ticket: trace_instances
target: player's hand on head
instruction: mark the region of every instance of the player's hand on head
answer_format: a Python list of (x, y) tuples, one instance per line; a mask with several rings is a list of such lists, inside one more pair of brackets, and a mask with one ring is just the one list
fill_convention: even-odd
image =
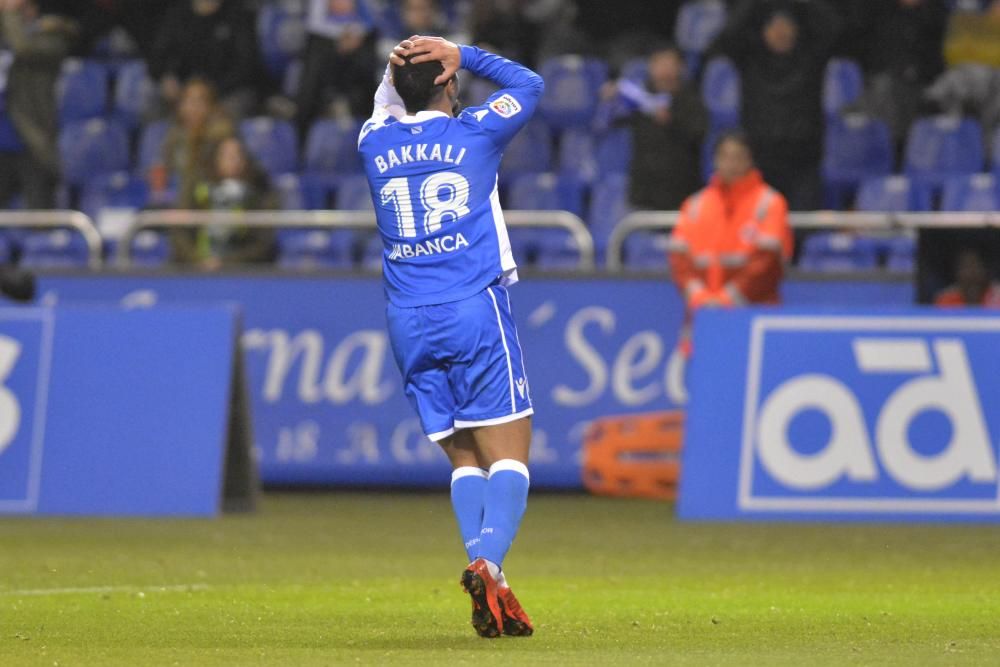
[(393, 48), (393, 50), (389, 55), (389, 61), (391, 65), (401, 66), (405, 64), (405, 57), (410, 54), (413, 44), (411, 40), (403, 40)]
[(440, 85), (445, 83), (453, 77), (461, 67), (461, 53), (457, 44), (439, 37), (414, 36), (411, 50), (412, 55), (411, 62), (415, 64), (437, 60), (444, 66), (444, 72), (435, 79), (435, 84)]

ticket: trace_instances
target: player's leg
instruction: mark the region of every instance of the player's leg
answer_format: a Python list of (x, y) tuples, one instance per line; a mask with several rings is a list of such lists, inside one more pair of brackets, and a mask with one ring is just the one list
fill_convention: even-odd
[(479, 545), (488, 476), (488, 471), (481, 463), (475, 442), (470, 431), (462, 429), (450, 437), (438, 443), (446, 454), (453, 468), (450, 492), (452, 505), (469, 562), (474, 560)]

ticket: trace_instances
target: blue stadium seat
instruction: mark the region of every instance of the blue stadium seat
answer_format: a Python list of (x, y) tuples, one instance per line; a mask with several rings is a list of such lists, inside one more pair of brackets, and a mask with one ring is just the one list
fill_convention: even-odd
[(949, 116), (918, 119), (911, 127), (905, 151), (905, 173), (935, 186), (941, 186), (947, 178), (976, 173), (982, 170), (984, 164), (982, 131), (978, 122), (972, 119)]
[(165, 120), (145, 124), (142, 128), (139, 141), (136, 171), (139, 175), (144, 175), (155, 165), (164, 162), (164, 143), (170, 127), (169, 122)]
[(171, 249), (166, 233), (146, 229), (141, 231), (133, 238), (130, 258), (133, 266), (148, 268), (154, 268), (166, 265), (170, 258)]
[(297, 171), (298, 162), (297, 138), (295, 129), (289, 122), (262, 116), (241, 121), (240, 134), (249, 151), (265, 170), (272, 175), (287, 173)]
[(271, 75), (280, 80), (291, 62), (303, 52), (306, 34), (305, 27), (305, 18), (302, 11), (296, 11), (296, 7), (288, 3), (266, 3), (259, 10), (257, 20), (257, 29), (260, 53), (265, 66)]
[(889, 240), (887, 244), (886, 271), (902, 273), (912, 273), (916, 265), (916, 240), (911, 236), (897, 236)]
[(69, 268), (86, 268), (88, 264), (89, 249), (82, 236), (74, 231), (60, 229), (55, 231), (35, 232), (27, 234), (22, 241), (22, 253), (20, 264), (28, 268), (40, 269)]
[(96, 178), (127, 169), (129, 165), (129, 149), (127, 131), (119, 123), (98, 118), (73, 122), (64, 126), (59, 135), (58, 143), (63, 169), (63, 179), (69, 186), (81, 186)]
[(280, 207), (284, 210), (300, 210), (305, 208), (303, 191), (300, 176), (293, 173), (287, 173), (278, 176), (272, 179), (272, 186), (278, 195)]
[(148, 73), (146, 63), (141, 60), (130, 60), (119, 67), (115, 80), (113, 113), (115, 117), (129, 127), (134, 129), (149, 111), (154, 101), (156, 93), (155, 85)]
[(519, 175), (526, 173), (538, 173), (551, 171), (553, 167), (553, 143), (552, 134), (547, 125), (539, 121), (531, 121), (519, 132), (515, 136), (505, 149), (500, 174), (501, 183), (505, 183)]
[(578, 215), (583, 215), (583, 184), (573, 177), (562, 177), (554, 173), (544, 173), (542, 174), (525, 174), (514, 179), (509, 186), (507, 194), (507, 206), (512, 209), (541, 210), (565, 210)]
[(969, 176), (952, 178), (945, 182), (942, 198), (941, 211), (984, 212), (1000, 211), (1000, 178), (990, 173), (983, 173)]
[(740, 121), (741, 91), (741, 81), (739, 72), (729, 59), (722, 57), (716, 57), (707, 63), (703, 72), (702, 87), (702, 95), (705, 106), (709, 113), (712, 127), (718, 129), (738, 126)]
[(289, 230), (278, 233), (278, 264), (280, 268), (292, 270), (308, 270), (328, 268), (350, 268), (353, 264), (350, 243), (343, 243), (348, 237), (343, 234), (322, 230)]
[(995, 175), (1000, 176), (1000, 126), (998, 126), (994, 132), (991, 144), (992, 170)]
[(896, 175), (863, 180), (859, 188), (856, 203), (856, 208), (861, 211), (874, 212), (925, 212), (931, 210), (931, 194), (928, 187), (919, 181), (900, 175)]
[(329, 173), (363, 173), (363, 166), (357, 149), (358, 137), (361, 127), (361, 122), (324, 119), (313, 124), (308, 133), (305, 148), (304, 164), (305, 170)]
[(851, 114), (830, 119), (827, 124), (824, 159), (822, 169), (826, 187), (827, 207), (835, 209), (843, 208), (846, 196), (853, 192), (862, 180), (887, 175), (892, 172), (893, 150), (889, 129), (883, 122), (861, 114)]
[(538, 109), (540, 117), (552, 128), (557, 129), (587, 126), (593, 118), (600, 89), (607, 79), (607, 65), (597, 58), (586, 58), (574, 55), (567, 55), (550, 59), (541, 64), (540, 72), (546, 83), (546, 88)]
[(666, 271), (668, 267), (668, 248), (669, 234), (662, 232), (639, 232), (630, 235), (625, 241), (624, 250), (624, 268), (629, 271)]
[(559, 174), (574, 178), (579, 182), (590, 183), (597, 177), (598, 167), (594, 135), (587, 130), (574, 128), (565, 131), (560, 137), (558, 165)]
[[(580, 216), (583, 210), (583, 184), (571, 176), (561, 177), (553, 173), (539, 174), (525, 174), (514, 180), (508, 189), (507, 207), (513, 210), (565, 210)], [(526, 254), (531, 254), (535, 264), (541, 268), (564, 268), (575, 265), (579, 254), (568, 233), (560, 229), (538, 228), (525, 230), (519, 229), (511, 230), (512, 246)]]
[(105, 208), (115, 208), (142, 209), (148, 205), (149, 199), (149, 188), (146, 180), (140, 177), (134, 176), (127, 171), (118, 171), (88, 181), (82, 191), (79, 209), (95, 220), (99, 217), (101, 210)]
[(675, 42), (685, 54), (690, 72), (697, 71), (701, 56), (706, 51), (725, 24), (727, 16), (726, 4), (721, 0), (694, 0), (684, 4), (680, 9), (677, 18), (675, 32)]
[(626, 174), (611, 174), (599, 180), (593, 187), (587, 218), (591, 233), (594, 238), (596, 252), (599, 258), (604, 258), (612, 230), (629, 211), (628, 196), (629, 180)]
[(836, 116), (846, 107), (858, 101), (864, 91), (864, 80), (862, 71), (860, 66), (856, 61), (848, 59), (832, 59), (828, 64), (825, 73), (823, 100), (824, 109), (829, 119)]
[(60, 120), (64, 123), (101, 116), (106, 110), (108, 105), (109, 73), (107, 67), (97, 62), (71, 58), (64, 61), (57, 85), (57, 94)]
[(596, 147), (597, 173), (598, 177), (602, 178), (610, 174), (628, 174), (632, 155), (632, 131), (626, 127), (611, 128), (600, 135), (597, 140)]
[(374, 210), (374, 205), (366, 175), (362, 174), (340, 176), (336, 184), (336, 208), (340, 210)]
[(12, 259), (14, 249), (12, 240), (5, 234), (0, 234), (0, 263), (5, 264), (9, 263)]
[(882, 243), (877, 239), (840, 232), (818, 233), (807, 238), (804, 244), (799, 265), (802, 270), (830, 273), (836, 273), (866, 270), (874, 270), (878, 268)]

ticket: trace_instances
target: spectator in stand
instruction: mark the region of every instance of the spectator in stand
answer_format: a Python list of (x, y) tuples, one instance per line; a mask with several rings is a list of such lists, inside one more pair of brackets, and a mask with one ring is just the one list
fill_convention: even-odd
[(175, 183), (176, 195), (172, 203), (176, 208), (189, 209), (195, 206), (195, 190), (197, 185), (207, 179), (210, 172), (217, 145), (234, 134), (233, 125), (216, 100), (214, 89), (206, 80), (196, 78), (187, 82), (182, 90), (175, 117), (164, 140), (163, 163), (151, 169), (150, 182), (154, 200), (162, 201), (169, 182)]
[(983, 13), (956, 11), (952, 16), (948, 24), (945, 53), (949, 66), (976, 64), (1000, 69), (1000, 0), (992, 0)]
[(296, 122), (300, 135), (304, 139), (312, 122), (339, 96), (343, 96), (352, 115), (359, 118), (367, 116), (370, 111), (370, 102), (375, 85), (376, 59), (375, 55), (376, 35), (373, 21), (363, 0), (310, 0), (307, 24), (308, 39), (305, 48), (302, 75), (296, 100)]
[[(228, 137), (217, 144), (211, 169), (207, 178), (196, 185), (194, 191), (194, 208), (221, 211), (274, 209), (277, 205), (277, 198), (266, 173), (250, 156), (245, 146), (237, 137)], [(276, 242), (274, 230), (255, 228), (210, 227), (193, 230), (179, 230), (174, 239), (174, 261), (198, 265), (202, 269), (213, 270), (226, 266), (273, 262), (276, 256)]]
[(258, 100), (258, 83), (263, 80), (258, 57), (254, 15), (244, 8), (241, 0), (184, 0), (172, 6), (164, 18), (151, 52), (149, 66), (152, 77), (158, 81), (164, 102), (172, 107), (178, 99), (183, 82), (196, 76), (211, 83), (225, 106), (234, 117), (239, 118), (252, 113)]
[(766, 179), (786, 197), (793, 210), (808, 210), (818, 208), (821, 198), (819, 167), (822, 155), (824, 128), (822, 101), (825, 69), (841, 31), (842, 20), (824, 0), (743, 0), (733, 11), (726, 26), (709, 52), (708, 56), (727, 55), (739, 69), (742, 77), (742, 124), (751, 143), (756, 162)]
[(538, 26), (530, 21), (525, 15), (523, 10), (528, 3), (526, 0), (475, 0), (470, 15), (470, 21), (473, 43), (530, 67), (534, 67), (539, 37)]
[(22, 194), (24, 208), (50, 209), (55, 207), (55, 195), (60, 173), (60, 162), (57, 145), (58, 123), (58, 108), (56, 89), (62, 61), (72, 48), (77, 36), (77, 24), (61, 16), (42, 14), (38, 3), (31, 0), (0, 0), (0, 23), (3, 48), (11, 53), (4, 91), (4, 108), (0, 112), (0, 206), (6, 206), (15, 195)]
[[(708, 186), (687, 199), (670, 239), (669, 261), (672, 278), (685, 300), (689, 316), (699, 308), (740, 306), (748, 304), (776, 304), (780, 302), (779, 286), (784, 274), (784, 265), (792, 256), (793, 243), (785, 198), (766, 184), (760, 172), (755, 169), (749, 140), (740, 131), (729, 131), (720, 138), (714, 153), (715, 171)], [(687, 347), (687, 336), (682, 338), (682, 351)]]
[(989, 272), (980, 253), (975, 250), (969, 249), (960, 253), (956, 261), (955, 270), (956, 284), (940, 292), (935, 298), (935, 305), (942, 307), (975, 307), (1000, 308), (1000, 283), (991, 280)]
[(944, 32), (948, 17), (948, 8), (944, 0), (866, 0), (858, 6), (863, 12), (856, 20), (864, 35), (860, 42), (859, 56), (866, 75), (867, 86), (865, 107), (873, 115), (886, 121), (898, 143), (904, 139), (921, 106), (923, 92), (944, 70), (943, 48)]
[(432, 35), (445, 37), (458, 43), (463, 43), (467, 40), (450, 36), (452, 31), (437, 0), (404, 0), (398, 10), (398, 22), (393, 22), (393, 34), (380, 34), (378, 42), (378, 53), (387, 53), (402, 40), (414, 35)]
[(682, 54), (673, 45), (655, 50), (648, 58), (648, 79), (641, 85), (625, 79), (607, 84), (602, 94), (605, 99), (599, 112), (597, 122), (599, 131), (609, 124), (628, 124), (632, 134), (632, 156), (630, 166), (630, 203), (634, 208), (660, 210), (677, 210), (688, 196), (698, 190), (702, 183), (700, 164), (702, 147), (708, 127), (708, 118), (698, 88), (685, 82), (685, 66)]

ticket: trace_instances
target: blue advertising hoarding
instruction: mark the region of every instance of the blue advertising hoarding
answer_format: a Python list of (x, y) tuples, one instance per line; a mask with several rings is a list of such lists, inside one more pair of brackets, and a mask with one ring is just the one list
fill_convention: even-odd
[(753, 309), (742, 311), (704, 313), (696, 323), (697, 350), (688, 373), (691, 402), (688, 407), (679, 514), (688, 519), (1000, 520), (997, 459), (1000, 413), (1000, 316), (971, 312), (955, 313), (924, 309), (839, 312)]
[[(235, 302), (244, 307), (244, 342), (261, 479), (268, 483), (436, 485), (448, 481), (449, 467), (442, 453), (422, 435), (416, 417), (405, 398), (386, 338), (383, 291), (378, 277), (295, 276), (271, 275), (154, 275), (46, 276), (39, 285), (44, 298), (57, 303), (108, 302), (144, 308), (166, 303)], [(585, 426), (596, 417), (678, 408), (678, 379), (670, 376), (672, 356), (683, 317), (683, 306), (672, 285), (664, 279), (583, 279), (527, 280), (510, 290), (535, 406), (532, 470), (533, 485), (566, 488), (580, 488), (580, 446)], [(907, 284), (835, 282), (788, 286), (791, 298), (822, 302), (910, 303), (911, 288)]]
[(230, 424), (237, 333), (236, 314), (233, 308), (205, 306), (132, 311), (116, 307), (0, 308), (0, 513), (119, 515), (213, 515), (221, 509), (225, 456)]

